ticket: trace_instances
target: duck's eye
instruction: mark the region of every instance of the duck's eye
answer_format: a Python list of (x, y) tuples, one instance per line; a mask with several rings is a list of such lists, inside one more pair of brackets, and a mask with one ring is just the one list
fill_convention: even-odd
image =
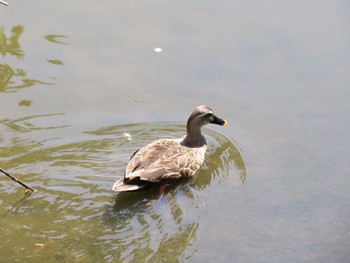
[(210, 113), (206, 114), (203, 116), (211, 122), (215, 121), (214, 120), (214, 115)]

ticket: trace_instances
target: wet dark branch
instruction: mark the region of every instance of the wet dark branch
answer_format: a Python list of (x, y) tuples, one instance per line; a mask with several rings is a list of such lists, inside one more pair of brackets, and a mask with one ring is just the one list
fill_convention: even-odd
[(29, 189), (31, 192), (35, 192), (35, 190), (15, 177), (16, 176), (11, 175), (10, 173), (6, 171), (1, 168), (0, 167), (0, 172), (1, 172), (10, 178), (14, 181), (18, 183), (24, 187), (26, 188), (26, 193)]

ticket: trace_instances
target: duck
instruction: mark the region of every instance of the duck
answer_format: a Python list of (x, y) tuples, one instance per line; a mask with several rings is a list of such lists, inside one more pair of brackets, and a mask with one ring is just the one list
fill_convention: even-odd
[(201, 131), (202, 126), (209, 124), (214, 124), (223, 126), (227, 126), (227, 121), (216, 116), (211, 108), (204, 105), (195, 108), (190, 115), (187, 121), (186, 129), (186, 133), (182, 138), (176, 139), (158, 139), (135, 151), (131, 154), (129, 162), (126, 167), (125, 172), (123, 177), (115, 182), (111, 190), (117, 192), (134, 191), (146, 189), (154, 185), (166, 185), (193, 177), (200, 168), (203, 163), (207, 146), (206, 140)]

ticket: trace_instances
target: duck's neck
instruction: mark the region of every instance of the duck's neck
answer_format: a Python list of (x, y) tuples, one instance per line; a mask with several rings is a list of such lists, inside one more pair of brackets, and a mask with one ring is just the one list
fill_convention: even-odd
[(183, 145), (189, 147), (201, 147), (206, 144), (206, 142), (205, 138), (202, 134), (201, 131), (201, 127), (190, 122), (188, 122), (187, 125), (187, 133), (182, 142)]

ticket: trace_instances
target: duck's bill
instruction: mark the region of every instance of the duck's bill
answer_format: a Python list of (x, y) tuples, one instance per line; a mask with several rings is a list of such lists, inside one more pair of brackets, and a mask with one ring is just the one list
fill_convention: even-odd
[(212, 123), (215, 124), (225, 126), (229, 123), (225, 120), (220, 118), (219, 118), (215, 116), (214, 115), (214, 119)]

